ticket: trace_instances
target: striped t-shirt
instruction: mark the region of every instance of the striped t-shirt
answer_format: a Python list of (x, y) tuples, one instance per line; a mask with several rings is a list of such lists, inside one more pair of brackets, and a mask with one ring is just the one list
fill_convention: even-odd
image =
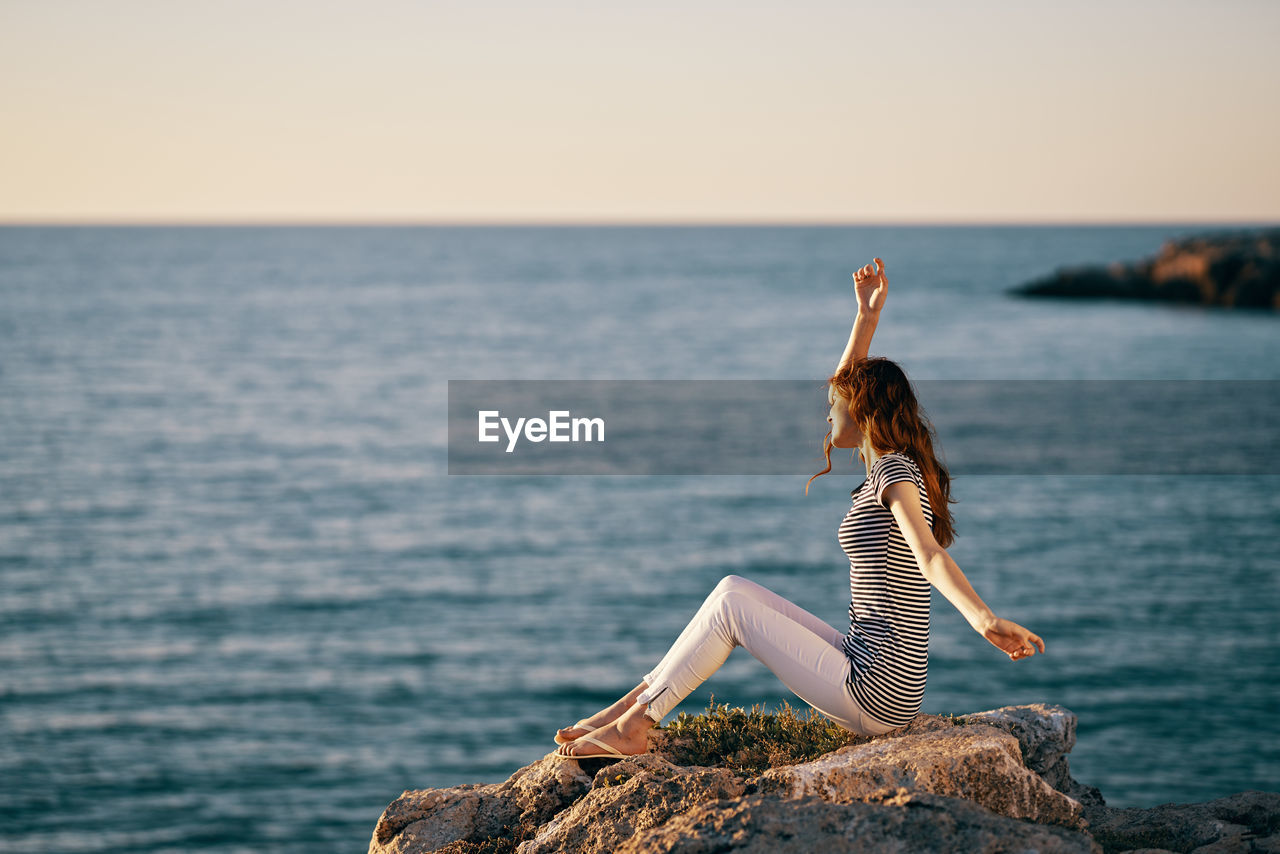
[(876, 460), (863, 484), (852, 492), (853, 504), (838, 529), (839, 542), (850, 559), (850, 628), (842, 644), (852, 663), (848, 686), (855, 700), (868, 714), (889, 727), (909, 724), (921, 708), (927, 672), (931, 585), (922, 573), (892, 513), (884, 503), (884, 489), (893, 482), (910, 481), (916, 484), (926, 520), (932, 526), (933, 516), (921, 471), (913, 459), (901, 452), (890, 452)]

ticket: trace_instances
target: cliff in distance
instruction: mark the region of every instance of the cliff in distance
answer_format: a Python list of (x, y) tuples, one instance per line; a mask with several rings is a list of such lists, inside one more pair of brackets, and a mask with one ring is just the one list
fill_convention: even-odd
[(649, 753), (624, 760), (562, 760), (549, 755), (518, 770), (504, 783), (406, 791), (383, 812), (370, 841), (369, 854), (503, 854), (650, 852), (957, 852), (1191, 852), (1209, 854), (1280, 851), (1280, 793), (1246, 792), (1203, 804), (1127, 809), (1108, 808), (1099, 792), (1072, 779), (1066, 757), (1076, 742), (1076, 716), (1061, 706), (1031, 704), (954, 717), (922, 715), (907, 726), (878, 737), (850, 736), (847, 744), (804, 762), (764, 761), (744, 748), (717, 761), (699, 750), (693, 727), (672, 725), (651, 733)]
[(1226, 307), (1280, 310), (1280, 227), (1262, 230), (1210, 233), (1166, 242), (1155, 257), (1129, 264), (1068, 268), (1010, 291), (1016, 295), (1033, 296), (1127, 299), (1199, 304)]

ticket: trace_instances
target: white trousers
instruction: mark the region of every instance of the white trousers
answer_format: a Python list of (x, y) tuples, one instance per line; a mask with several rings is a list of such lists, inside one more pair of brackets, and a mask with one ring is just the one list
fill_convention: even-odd
[(878, 735), (893, 729), (872, 718), (854, 700), (847, 687), (851, 664), (842, 647), (842, 633), (811, 613), (762, 586), (736, 575), (726, 576), (709, 595), (660, 663), (643, 678), (647, 686), (636, 701), (648, 705), (646, 715), (658, 723), (699, 685), (717, 671), (736, 646), (742, 646), (765, 665), (799, 698), (841, 727), (855, 733)]

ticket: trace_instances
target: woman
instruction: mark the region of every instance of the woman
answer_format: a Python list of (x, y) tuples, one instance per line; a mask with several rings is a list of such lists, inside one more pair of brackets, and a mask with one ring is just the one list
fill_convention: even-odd
[(743, 578), (729, 575), (714, 589), (659, 664), (638, 685), (611, 706), (556, 733), (557, 755), (567, 759), (620, 758), (646, 751), (647, 732), (723, 663), (735, 646), (744, 646), (800, 698), (847, 731), (876, 736), (908, 724), (920, 711), (926, 677), (931, 585), (937, 587), (981, 635), (1016, 661), (1045, 651), (1042, 639), (1016, 623), (994, 616), (944, 549), (953, 539), (947, 468), (934, 456), (931, 426), (921, 413), (906, 375), (890, 360), (866, 356), (889, 287), (881, 258), (854, 273), (859, 310), (837, 370), (829, 379), (830, 431), (823, 444), (828, 467), (814, 477), (831, 471), (830, 448), (857, 449), (866, 465), (867, 479), (852, 493), (853, 504), (839, 528), (839, 542), (850, 559), (850, 630), (845, 634), (777, 594)]

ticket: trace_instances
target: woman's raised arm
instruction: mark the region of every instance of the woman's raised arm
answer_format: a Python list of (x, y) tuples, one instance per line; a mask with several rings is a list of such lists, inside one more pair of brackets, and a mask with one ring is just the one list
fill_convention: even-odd
[(845, 349), (837, 365), (837, 372), (850, 361), (867, 358), (871, 341), (886, 297), (888, 284), (882, 260), (877, 257), (874, 265), (868, 264), (853, 274), (858, 305), (858, 312)]
[(884, 490), (884, 497), (917, 561), (922, 574), (954, 605), (977, 632), (1015, 661), (1035, 654), (1037, 647), (1042, 654), (1045, 649), (1042, 639), (1022, 626), (1006, 619), (998, 618), (976, 593), (956, 563), (936, 541), (924, 515), (915, 483), (904, 481), (890, 484)]

